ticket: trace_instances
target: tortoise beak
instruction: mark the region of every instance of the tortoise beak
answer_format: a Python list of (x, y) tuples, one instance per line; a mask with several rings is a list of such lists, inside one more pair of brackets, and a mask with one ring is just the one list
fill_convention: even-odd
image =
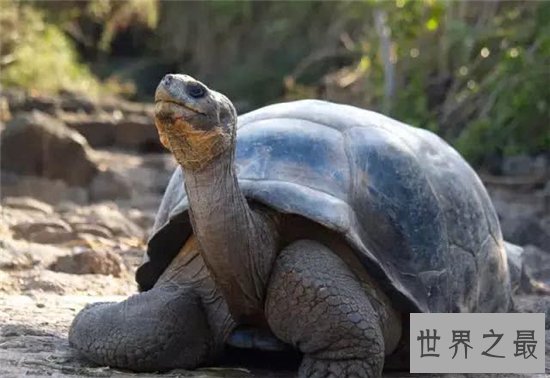
[(155, 94), (155, 102), (159, 102), (161, 101), (177, 103), (180, 102), (172, 94), (170, 90), (170, 86), (173, 81), (172, 75), (168, 74), (162, 79), (156, 89)]
[(176, 75), (171, 74), (167, 74), (160, 82), (155, 91), (155, 102), (164, 102), (173, 103), (188, 108), (188, 109), (198, 113), (203, 113), (197, 108), (197, 104), (194, 103), (194, 99), (189, 98), (185, 91), (186, 82)]

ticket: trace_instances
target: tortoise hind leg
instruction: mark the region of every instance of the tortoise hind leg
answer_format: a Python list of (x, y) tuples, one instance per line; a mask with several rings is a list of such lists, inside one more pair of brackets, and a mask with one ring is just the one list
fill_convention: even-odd
[(343, 261), (322, 244), (307, 240), (300, 240), (290, 245), (282, 251), (276, 260), (268, 287), (266, 303), (266, 316), (270, 326), (277, 337), (299, 348), (305, 355), (299, 371), (299, 377), (377, 377), (381, 375), (384, 362), (384, 339), (380, 320), (361, 284)]

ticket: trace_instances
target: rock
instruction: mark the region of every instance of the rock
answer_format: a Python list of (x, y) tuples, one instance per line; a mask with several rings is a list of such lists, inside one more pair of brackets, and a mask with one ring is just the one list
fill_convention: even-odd
[(120, 111), (111, 113), (91, 114), (65, 114), (61, 117), (67, 125), (82, 134), (94, 148), (105, 147), (115, 147), (128, 150), (150, 152), (156, 152), (165, 151), (159, 140), (157, 132), (152, 117), (136, 114), (125, 116)]
[(505, 218), (509, 218), (517, 216), (535, 216), (539, 217), (550, 212), (550, 190), (547, 194), (544, 190), (537, 190), (531, 189), (526, 192), (516, 190), (514, 187), (500, 187), (491, 185), (486, 183), (492, 201), (500, 217)]
[(510, 279), (512, 286), (513, 292), (519, 291), (523, 291), (524, 288), (522, 284), (525, 280), (522, 280), (525, 270), (524, 268), (523, 253), (524, 252), (523, 248), (507, 242), (504, 243), (508, 261), (508, 267), (510, 275)]
[(109, 229), (103, 225), (99, 224), (77, 223), (73, 223), (72, 226), (74, 227), (75, 231), (80, 238), (84, 237), (84, 235), (89, 235), (103, 238), (108, 239), (113, 239), (113, 235), (110, 229)]
[(523, 259), (524, 263), (527, 273), (535, 279), (541, 281), (545, 283), (550, 284), (550, 254), (532, 245), (524, 246)]
[(135, 223), (127, 212), (122, 212), (114, 203), (103, 203), (96, 205), (82, 207), (64, 205), (56, 208), (54, 213), (48, 214), (33, 212), (26, 210), (5, 208), (4, 212), (6, 216), (5, 229), (3, 233), (7, 236), (13, 234), (14, 239), (46, 244), (62, 244), (70, 242), (71, 245), (82, 244), (87, 245), (100, 243), (113, 247), (117, 245), (118, 238), (125, 241), (124, 243), (132, 245), (144, 238), (144, 229)]
[(26, 96), (25, 91), (20, 88), (0, 88), (0, 97), (6, 101), (11, 112), (19, 111), (21, 106), (25, 102)]
[(29, 269), (38, 266), (48, 266), (59, 257), (68, 254), (66, 250), (55, 246), (33, 243), (25, 241), (6, 238), (0, 241), (0, 270), (18, 270)]
[(32, 197), (38, 200), (51, 204), (57, 204), (64, 201), (68, 201), (79, 204), (83, 204), (88, 203), (88, 189), (75, 186), (70, 186), (65, 182), (61, 180), (54, 180), (41, 177), (17, 175), (17, 174), (2, 171), (0, 179), (2, 183), (2, 188), (1, 195), (3, 198), (13, 196), (19, 196)]
[(164, 151), (164, 148), (161, 144), (152, 118), (134, 115), (126, 118), (116, 125), (115, 130), (115, 145), (121, 148), (147, 152), (153, 152)]
[(501, 227), (504, 239), (520, 245), (526, 245), (531, 244), (550, 251), (550, 184), (546, 184), (546, 188), (538, 189), (532, 188), (528, 190), (517, 187), (488, 184), (487, 187), (496, 211), (499, 217)]
[(60, 219), (53, 214), (47, 214), (39, 211), (8, 207), (9, 206), (1, 206), (2, 221), (0, 224), (0, 236), (12, 237), (13, 233), (12, 227), (25, 223), (42, 222), (47, 222), (51, 220)]
[(72, 92), (65, 91), (61, 93), (59, 106), (62, 111), (67, 112), (81, 112), (89, 114), (97, 111), (98, 107), (94, 101), (87, 97), (81, 94)]
[(502, 159), (502, 174), (510, 176), (528, 176), (526, 175), (544, 176), (550, 173), (550, 166), (548, 157), (541, 155), (534, 157), (526, 155), (518, 155), (514, 156), (507, 156)]
[[(101, 167), (108, 167), (108, 170), (113, 172), (118, 178), (126, 183), (132, 188), (133, 195), (136, 194), (141, 198), (144, 194), (149, 193), (156, 195), (162, 195), (171, 176), (176, 166), (176, 162), (171, 155), (164, 153), (133, 153), (117, 151), (112, 150), (108, 151), (96, 151), (95, 156)], [(144, 208), (140, 204), (139, 208)]]
[[(542, 229), (544, 230), (545, 234), (550, 235), (550, 209), (546, 216), (541, 217), (541, 218), (539, 223)], [(546, 244), (545, 246), (541, 246), (545, 249), (550, 253), (550, 245)]]
[(69, 213), (77, 210), (78, 206), (78, 205), (73, 202), (69, 201), (62, 201), (57, 204), (56, 205), (55, 209), (59, 214)]
[(516, 294), (530, 294), (534, 293), (545, 294), (550, 294), (550, 255), (532, 246), (523, 247), (517, 246), (507, 242), (504, 242), (506, 252), (508, 259), (508, 266), (512, 288), (512, 292)]
[(27, 93), (23, 90), (11, 88), (2, 91), (2, 97), (6, 98), (10, 108), (14, 112), (27, 112), (37, 110), (53, 115), (57, 115), (63, 112), (78, 112), (91, 113), (97, 111), (97, 107), (94, 100), (81, 94), (65, 91), (56, 96), (40, 94), (36, 95)]
[(14, 209), (27, 210), (32, 211), (36, 211), (40, 212), (44, 214), (49, 214), (53, 213), (53, 207), (45, 203), (30, 197), (8, 197), (3, 200), (3, 206)]
[(63, 123), (41, 112), (35, 111), (20, 114), (7, 124), (6, 128), (1, 137), (2, 148), (1, 155), (1, 169), (23, 175), (44, 177), (50, 179), (59, 179), (73, 186), (87, 186), (96, 175), (98, 170), (91, 156), (91, 149), (83, 136), (65, 126)]
[(7, 239), (3, 240), (0, 240), (0, 269), (9, 270), (13, 270), (28, 269), (32, 267), (37, 264), (37, 260), (34, 259), (33, 256), (26, 251), (16, 245), (13, 240)]
[(106, 203), (80, 208), (76, 208), (72, 211), (68, 213), (62, 214), (63, 220), (72, 225), (81, 224), (88, 224), (101, 225), (110, 231), (114, 237), (140, 238), (144, 237), (144, 231), (137, 225), (125, 214), (120, 211), (116, 205)]
[(155, 212), (145, 212), (141, 210), (135, 209), (130, 209), (128, 212), (128, 216), (130, 220), (143, 229), (148, 230), (153, 227), (155, 219)]
[(61, 220), (52, 219), (48, 221), (34, 222), (25, 222), (17, 224), (11, 227), (14, 234), (15, 238), (22, 239), (33, 242), (47, 244), (61, 244), (73, 240), (75, 236), (74, 232), (68, 224)]
[(19, 112), (28, 112), (36, 110), (52, 115), (56, 115), (59, 110), (59, 99), (57, 96), (39, 95), (28, 95), (23, 92), (12, 92), (7, 96), (10, 108), (14, 113)]
[(41, 270), (39, 271), (32, 271), (32, 274), (22, 277), (20, 284), (20, 290), (24, 293), (32, 293), (36, 296), (35, 292), (43, 293), (47, 292), (62, 295), (66, 294), (71, 291), (72, 288), (67, 286), (70, 281), (65, 279), (58, 273), (47, 270)]
[(90, 202), (96, 202), (117, 199), (124, 199), (131, 198), (132, 194), (132, 187), (121, 177), (111, 170), (101, 171), (93, 180), (89, 189)]
[(76, 274), (94, 274), (111, 275), (115, 277), (120, 277), (127, 272), (127, 270), (123, 263), (122, 258), (118, 255), (108, 251), (86, 250), (69, 255), (61, 257), (49, 267), (53, 271)]
[(91, 146), (95, 148), (102, 147), (109, 147), (115, 145), (115, 126), (118, 121), (111, 116), (104, 114), (97, 115), (81, 114), (68, 114), (62, 116), (61, 119), (71, 128), (83, 135)]
[(127, 101), (114, 97), (109, 98), (102, 98), (99, 103), (101, 110), (108, 113), (112, 113), (121, 112), (123, 116), (127, 117), (132, 115), (145, 116), (152, 120), (154, 117), (154, 109), (155, 105), (151, 103), (140, 103)]
[(545, 313), (545, 328), (550, 330), (550, 296), (530, 295), (524, 296), (514, 296), (514, 302), (515, 308), (517, 312), (532, 313)]
[[(31, 95), (19, 90), (3, 90), (0, 97), (0, 110), (5, 102), (6, 108), (14, 114), (35, 111), (46, 113), (63, 121), (66, 125), (82, 134), (92, 147), (117, 147), (139, 151), (151, 152), (164, 150), (158, 139), (154, 125), (154, 104), (133, 103), (116, 97), (97, 99), (93, 99), (77, 93), (65, 92), (58, 96)], [(6, 121), (10, 118), (7, 112), (2, 112), (0, 119)]]
[(501, 217), (501, 227), (505, 239), (516, 244), (523, 245), (531, 244), (543, 248), (550, 248), (550, 231), (547, 227), (545, 228), (539, 218), (533, 215), (521, 215), (515, 216), (511, 216)]

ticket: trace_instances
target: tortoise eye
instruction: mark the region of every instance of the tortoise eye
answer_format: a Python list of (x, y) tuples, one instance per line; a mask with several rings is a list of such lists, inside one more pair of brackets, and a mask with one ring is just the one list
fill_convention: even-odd
[(204, 86), (198, 83), (190, 83), (189, 85), (188, 83), (186, 90), (189, 95), (194, 98), (200, 98), (204, 96), (206, 92), (206, 90)]

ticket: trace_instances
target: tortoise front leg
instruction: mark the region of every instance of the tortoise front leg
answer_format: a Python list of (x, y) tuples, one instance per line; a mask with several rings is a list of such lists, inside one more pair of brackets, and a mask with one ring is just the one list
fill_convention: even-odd
[(178, 368), (194, 368), (212, 360), (223, 344), (223, 340), (232, 329), (233, 324), (225, 303), (217, 291), (199, 255), (196, 242), (191, 238), (159, 279), (157, 283), (151, 290), (134, 295), (119, 303), (97, 303), (86, 306), (74, 319), (69, 332), (69, 343), (90, 360), (99, 364), (139, 371), (162, 371)]
[(301, 240), (293, 243), (280, 253), (273, 269), (267, 293), (266, 314), (269, 325), (277, 337), (299, 348), (305, 355), (299, 371), (299, 377), (380, 377), (384, 363), (385, 345), (381, 321), (362, 285), (343, 261), (322, 244), (307, 240)]
[(193, 368), (208, 360), (214, 348), (214, 342), (198, 297), (191, 287), (174, 287), (169, 288), (155, 289), (135, 295), (120, 303), (96, 303), (86, 306), (74, 319), (69, 332), (69, 343), (88, 359), (98, 364), (138, 371), (160, 371), (178, 368)]

